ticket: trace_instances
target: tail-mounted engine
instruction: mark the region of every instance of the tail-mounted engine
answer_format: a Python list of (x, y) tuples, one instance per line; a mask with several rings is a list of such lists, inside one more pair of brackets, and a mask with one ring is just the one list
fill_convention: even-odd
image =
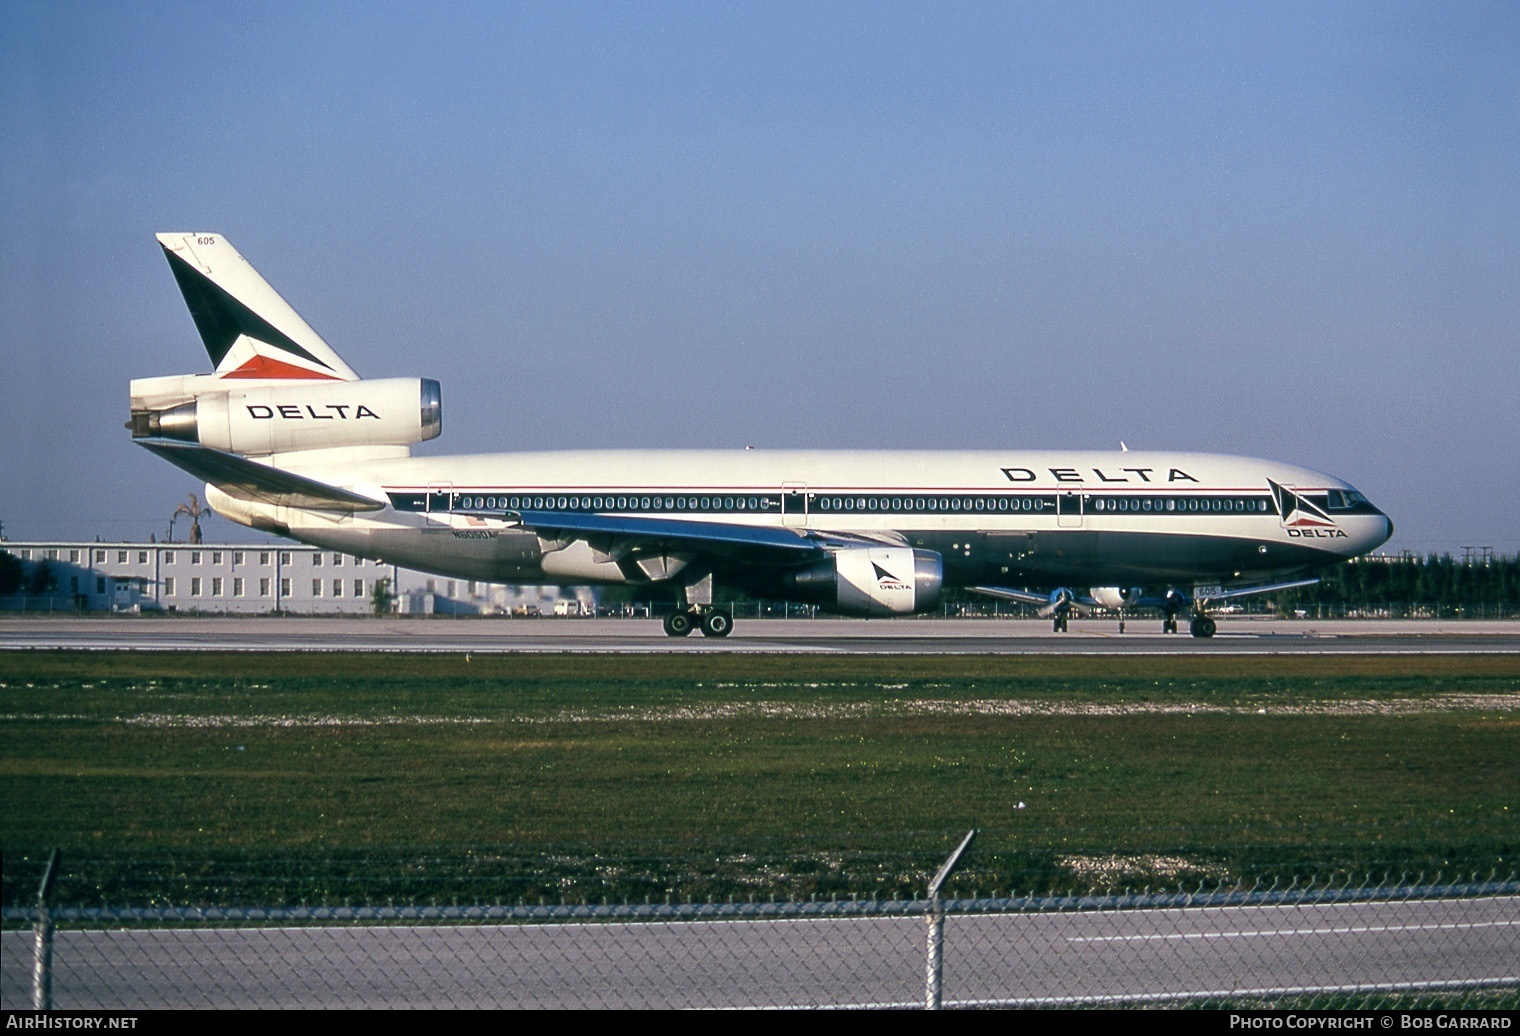
[(198, 443), (209, 448), (246, 455), (260, 455), (336, 447), (409, 445), (436, 438), (442, 431), (441, 386), (433, 379), (378, 379), (295, 385), (265, 385), (197, 394), (193, 400), (163, 409), (134, 407), (130, 427), (134, 438), (165, 438)]
[(907, 614), (933, 609), (939, 604), (943, 581), (942, 557), (936, 552), (899, 547), (861, 547), (838, 550), (829, 559), (784, 574), (786, 590), (797, 599), (819, 604), (843, 614), (876, 617)]

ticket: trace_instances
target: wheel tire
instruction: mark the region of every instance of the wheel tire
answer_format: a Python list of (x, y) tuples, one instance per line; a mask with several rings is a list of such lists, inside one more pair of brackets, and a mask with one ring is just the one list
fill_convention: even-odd
[(693, 626), (693, 619), (690, 613), (683, 611), (678, 611), (665, 616), (663, 623), (664, 630), (667, 636), (676, 637), (685, 637), (691, 633)]
[(1217, 629), (1216, 622), (1207, 616), (1197, 616), (1190, 622), (1190, 633), (1194, 638), (1205, 639), (1213, 637)]
[(726, 637), (733, 629), (733, 620), (731, 614), (725, 611), (715, 610), (706, 613), (703, 617), (701, 623), (701, 632), (708, 637)]

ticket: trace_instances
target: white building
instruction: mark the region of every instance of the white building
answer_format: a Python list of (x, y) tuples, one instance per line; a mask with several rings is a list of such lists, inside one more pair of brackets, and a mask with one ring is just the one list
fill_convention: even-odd
[[(404, 614), (507, 614), (526, 605), (549, 615), (564, 592), (551, 588), (523, 588), (438, 577), (312, 546), (102, 542), (3, 541), (0, 547), (21, 560), (25, 576), (23, 587), (40, 591), (0, 599), (5, 610), (142, 611), (212, 614), (258, 614), (371, 615), (376, 584), (384, 579), (395, 611)], [(595, 607), (590, 591), (580, 590), (574, 596)], [(38, 568), (46, 564), (45, 577), (37, 579)]]

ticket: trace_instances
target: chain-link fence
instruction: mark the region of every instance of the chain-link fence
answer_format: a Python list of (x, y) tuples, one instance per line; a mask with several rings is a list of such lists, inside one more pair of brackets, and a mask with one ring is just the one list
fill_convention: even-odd
[(1520, 1005), (1520, 880), (1441, 884), (1379, 884), (1098, 894), (1088, 896), (701, 904), (285, 907), (9, 907), (0, 939), (0, 1006), (12, 1009), (47, 1003), (60, 1008), (253, 1007), (588, 1007), (592, 1008), (903, 1007), (938, 1001), (945, 1007), (1176, 1003), (1243, 1006), (1515, 1008)]

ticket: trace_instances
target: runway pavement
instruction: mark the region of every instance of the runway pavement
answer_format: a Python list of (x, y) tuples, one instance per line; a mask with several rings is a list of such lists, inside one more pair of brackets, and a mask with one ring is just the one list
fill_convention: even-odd
[[(482, 926), (215, 928), (59, 931), (55, 937), (53, 994), (61, 1008), (491, 1008), (598, 1008), (908, 1007), (923, 1003), (925, 926), (922, 916), (812, 918), (808, 919), (507, 924)], [(947, 1006), (1167, 1000), (1312, 992), (1511, 986), (1520, 981), (1520, 899), (1501, 897), (1451, 900), (965, 915), (946, 920), (944, 993)], [(5, 932), (0, 1006), (23, 1007), (29, 994), (30, 932)]]
[(1044, 620), (927, 619), (871, 620), (844, 619), (738, 620), (729, 638), (666, 638), (657, 620), (563, 619), (389, 618), (385, 619), (6, 616), (0, 619), (0, 651), (34, 648), (91, 650), (188, 651), (352, 651), (520, 653), (630, 653), (685, 652), (897, 654), (1433, 654), (1520, 653), (1520, 621), (1385, 620), (1331, 621), (1225, 618), (1216, 637), (1208, 640), (1160, 633), (1159, 620), (1131, 619), (1122, 635), (1113, 619), (1076, 620), (1067, 634), (1055, 634)]

